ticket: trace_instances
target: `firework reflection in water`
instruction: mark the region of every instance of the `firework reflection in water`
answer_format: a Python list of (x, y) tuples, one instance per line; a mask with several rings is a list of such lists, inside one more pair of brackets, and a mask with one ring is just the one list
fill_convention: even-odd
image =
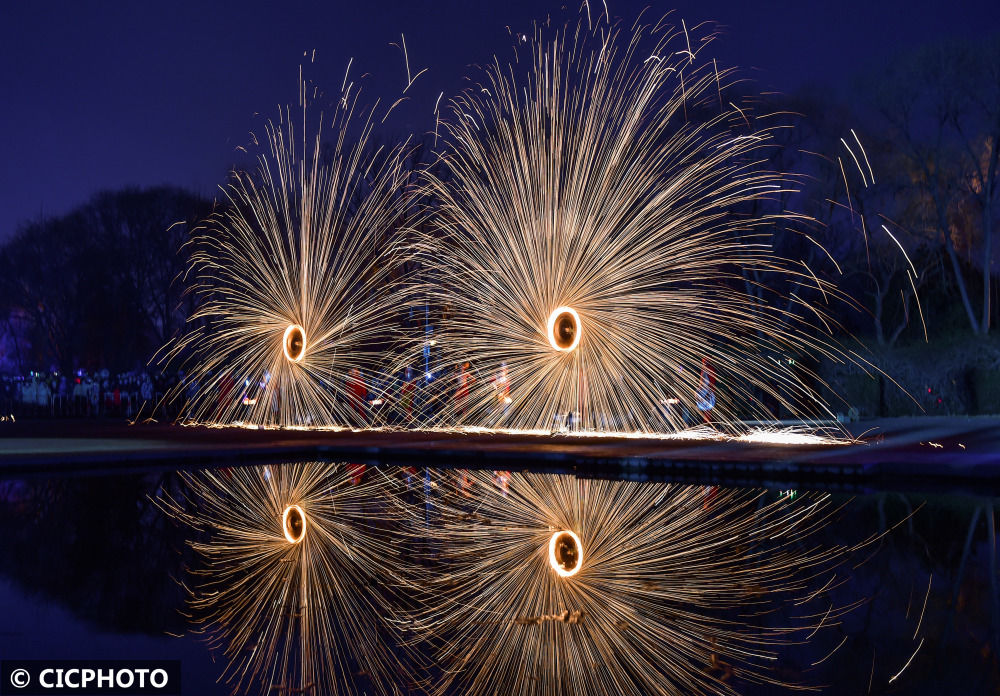
[(358, 104), (360, 90), (345, 76), (345, 90), (336, 103), (331, 124), (320, 115), (316, 124), (307, 122), (307, 101), (314, 92), (300, 82), (301, 124), (293, 125), (293, 111), (284, 108), (277, 123), (269, 122), (254, 172), (234, 171), (230, 183), (223, 188), (228, 202), (202, 226), (193, 241), (189, 276), (200, 304), (189, 321), (190, 331), (165, 349), (165, 361), (175, 361), (188, 374), (172, 397), (186, 396), (185, 418), (197, 422), (273, 425), (366, 425), (373, 417), (357, 388), (393, 371), (389, 354), (398, 334), (398, 317), (405, 303), (398, 294), (407, 286), (395, 277), (403, 266), (398, 223), (408, 202), (404, 190), (408, 175), (404, 162), (408, 142), (388, 149), (371, 142), (373, 129), (379, 122), (378, 105), (365, 112)]
[[(832, 283), (840, 269), (817, 240), (818, 221), (787, 207), (800, 190), (803, 177), (776, 171), (768, 160), (779, 147), (780, 116), (755, 112), (752, 99), (733, 97), (734, 74), (702, 55), (710, 40), (664, 20), (631, 28), (588, 14), (579, 24), (517, 36), (516, 57), (509, 65), (494, 60), (450, 106), (450, 117), (439, 122), (442, 160), (428, 175), (423, 193), (437, 201), (421, 244), (429, 302), (445, 310), (438, 320), (442, 369), (459, 372), (459, 383), (442, 423), (550, 431), (557, 419), (576, 411), (575, 422), (586, 430), (656, 431), (685, 429), (684, 410), (697, 415), (700, 403), (711, 407), (711, 419), (721, 430), (743, 432), (742, 419), (773, 420), (765, 399), (810, 423), (835, 417), (817, 397), (823, 382), (804, 365), (821, 359), (856, 363), (860, 360), (834, 340), (836, 308), (854, 304)], [(787, 237), (819, 259), (809, 266), (808, 256), (782, 257), (782, 237)], [(714, 370), (723, 386), (716, 391), (705, 373)], [(800, 365), (789, 370), (789, 356)]]
[(391, 618), (400, 585), (401, 551), (392, 531), (400, 509), (394, 502), (399, 484), (381, 470), (358, 465), (303, 463), (180, 473), (184, 494), (157, 501), (169, 514), (198, 531), (190, 543), (196, 558), (189, 590), (189, 613), (195, 632), (204, 636), (211, 649), (221, 651), (227, 664), (221, 677), (238, 693), (355, 693), (367, 679), (378, 693), (400, 693), (411, 670), (404, 668), (395, 646), (395, 631)]
[[(816, 640), (816, 651), (826, 650), (842, 616), (862, 602), (837, 607), (829, 594), (847, 579), (836, 571), (853, 553), (875, 542), (875, 536), (853, 547), (822, 547), (811, 537), (841, 510), (821, 494), (772, 500), (765, 491), (726, 490), (715, 487), (581, 479), (565, 475), (443, 471), (433, 474), (437, 481), (428, 580), (416, 632), (428, 638), (440, 672), (432, 693), (493, 694), (731, 694), (734, 681), (788, 686), (777, 671), (784, 646)], [(420, 526), (412, 532), (421, 539), (429, 532)]]

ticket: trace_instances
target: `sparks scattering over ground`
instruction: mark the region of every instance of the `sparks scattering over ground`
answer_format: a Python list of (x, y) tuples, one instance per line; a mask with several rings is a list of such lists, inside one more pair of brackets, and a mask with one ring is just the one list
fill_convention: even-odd
[(784, 645), (813, 643), (820, 654), (839, 642), (839, 618), (861, 603), (836, 607), (826, 593), (846, 580), (837, 569), (853, 552), (877, 540), (875, 536), (854, 547), (822, 547), (810, 537), (840, 511), (824, 494), (772, 499), (767, 492), (713, 487), (581, 479), (565, 475), (437, 471), (437, 514), (413, 533), (433, 538), (433, 568), (416, 624), (430, 639), (440, 672), (432, 691), (439, 694), (725, 694), (736, 681), (807, 687), (820, 685), (788, 684), (776, 668)]
[(366, 422), (369, 417), (351, 385), (391, 370), (391, 346), (399, 338), (397, 320), (402, 304), (398, 294), (406, 284), (396, 281), (402, 266), (398, 223), (406, 207), (405, 143), (388, 149), (372, 143), (373, 128), (380, 123), (375, 108), (365, 112), (358, 104), (359, 91), (347, 77), (330, 124), (321, 115), (315, 125), (306, 121), (307, 102), (312, 95), (303, 81), (300, 88), (301, 123), (293, 124), (294, 112), (286, 107), (277, 123), (270, 122), (255, 172), (236, 171), (224, 190), (229, 204), (208, 220), (192, 243), (190, 276), (200, 305), (189, 320), (190, 331), (166, 349), (165, 360), (176, 360), (187, 375), (173, 396), (186, 398), (185, 418), (198, 422), (297, 425), (328, 425)]
[(359, 675), (379, 693), (400, 693), (400, 675), (406, 673), (393, 649), (393, 629), (390, 618), (393, 593), (400, 586), (401, 550), (393, 537), (392, 523), (400, 509), (393, 504), (395, 482), (378, 470), (365, 471), (364, 465), (306, 463), (180, 473), (185, 489), (183, 496), (161, 498), (158, 502), (171, 515), (197, 530), (190, 544), (196, 553), (189, 599), (190, 619), (212, 648), (221, 651), (227, 664), (221, 678), (233, 686), (234, 693), (356, 693)]
[(450, 116), (435, 129), (443, 143), (440, 167), (432, 168), (424, 192), (437, 201), (421, 245), (429, 299), (444, 310), (439, 321), (443, 366), (456, 368), (461, 383), (443, 422), (550, 431), (556, 419), (575, 412), (574, 423), (585, 430), (658, 431), (684, 429), (683, 412), (700, 413), (723, 430), (742, 431), (740, 420), (773, 418), (766, 401), (809, 423), (834, 417), (818, 396), (823, 384), (810, 366), (820, 359), (860, 361), (835, 341), (832, 305), (853, 305), (833, 284), (839, 270), (829, 254), (814, 266), (779, 254), (776, 236), (788, 235), (817, 246), (816, 220), (786, 207), (799, 191), (802, 178), (777, 171), (768, 160), (779, 146), (780, 116), (756, 112), (754, 99), (737, 100), (734, 75), (702, 55), (711, 38), (661, 20), (628, 28), (589, 13), (578, 24), (516, 37), (516, 60), (487, 65), (475, 85), (450, 102)]
[[(754, 427), (735, 435), (728, 435), (711, 426), (702, 425), (675, 432), (662, 433), (641, 431), (631, 432), (601, 431), (569, 431), (557, 434), (571, 438), (594, 439), (658, 440), (679, 442), (692, 441), (739, 442), (759, 444), (800, 446), (816, 445), (821, 446), (854, 444), (861, 441), (844, 434), (838, 428), (788, 427)], [(492, 433), (519, 436), (529, 436), (550, 439), (556, 434), (548, 430), (523, 430), (500, 428), (488, 428), (480, 426), (462, 426), (454, 428), (431, 428), (424, 431), (454, 433), (477, 434)]]

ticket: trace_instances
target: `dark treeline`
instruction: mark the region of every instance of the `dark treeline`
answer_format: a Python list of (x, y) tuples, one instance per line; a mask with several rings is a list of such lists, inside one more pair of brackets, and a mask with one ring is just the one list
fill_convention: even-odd
[[(854, 334), (869, 345), (886, 371), (900, 377), (908, 392), (932, 395), (917, 398), (927, 410), (976, 411), (987, 407), (971, 394), (957, 395), (959, 382), (1000, 380), (1000, 349), (995, 344), (1000, 302), (994, 271), (998, 251), (993, 239), (1000, 207), (1000, 38), (981, 43), (945, 42), (905, 54), (863, 76), (846, 104), (827, 91), (808, 89), (755, 104), (748, 118), (778, 111), (793, 128), (779, 130), (771, 166), (798, 174), (799, 194), (790, 194), (778, 204), (813, 216), (823, 225), (814, 233), (833, 258), (799, 235), (774, 236), (782, 251), (835, 282), (861, 306), (837, 317), (840, 335)], [(175, 187), (104, 192), (64, 216), (25, 224), (0, 250), (0, 374), (23, 374), (30, 371), (143, 370), (151, 356), (181, 329), (196, 300), (187, 292), (185, 243), (195, 226), (217, 206), (224, 205)], [(873, 415), (890, 410), (883, 385), (854, 384), (855, 374), (827, 374), (835, 389)], [(816, 288), (803, 284), (780, 289), (812, 302), (823, 302)], [(414, 152), (414, 169), (430, 162), (433, 156), (426, 144)], [(747, 277), (748, 289), (768, 282)]]
[(179, 188), (160, 187), (99, 193), (86, 204), (63, 216), (25, 225), (0, 251), (0, 317), (4, 330), (0, 367), (8, 371), (57, 370), (68, 373), (81, 368), (89, 371), (106, 368), (116, 371), (132, 370), (144, 365), (158, 348), (183, 325), (190, 307), (185, 307), (183, 273), (187, 265), (181, 249), (193, 226), (211, 212), (212, 202)]

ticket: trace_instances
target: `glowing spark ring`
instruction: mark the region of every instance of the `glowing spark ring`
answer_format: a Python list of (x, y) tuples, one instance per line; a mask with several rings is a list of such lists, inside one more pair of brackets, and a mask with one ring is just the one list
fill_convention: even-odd
[(562, 577), (569, 577), (574, 575), (581, 569), (583, 558), (583, 548), (580, 539), (572, 530), (562, 530), (554, 533), (550, 539), (548, 556), (550, 565), (556, 573)]
[(582, 334), (580, 317), (573, 308), (566, 306), (561, 306), (552, 311), (548, 318), (547, 325), (547, 335), (550, 345), (556, 350), (562, 352), (572, 352), (578, 345)]
[(286, 329), (283, 336), (282, 345), (285, 358), (291, 362), (298, 362), (303, 358), (306, 348), (306, 337), (305, 332), (302, 326), (297, 324), (291, 324)]
[(306, 516), (302, 508), (297, 505), (288, 505), (284, 510), (282, 517), (282, 527), (284, 535), (287, 541), (292, 544), (297, 544), (303, 540), (306, 532)]

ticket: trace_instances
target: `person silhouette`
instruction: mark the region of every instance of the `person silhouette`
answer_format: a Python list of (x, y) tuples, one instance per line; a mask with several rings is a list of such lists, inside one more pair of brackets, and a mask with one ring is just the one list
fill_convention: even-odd
[(699, 387), (696, 393), (696, 406), (702, 414), (703, 420), (707, 423), (711, 423), (711, 415), (716, 403), (716, 377), (714, 368), (709, 361), (707, 357), (703, 357)]

